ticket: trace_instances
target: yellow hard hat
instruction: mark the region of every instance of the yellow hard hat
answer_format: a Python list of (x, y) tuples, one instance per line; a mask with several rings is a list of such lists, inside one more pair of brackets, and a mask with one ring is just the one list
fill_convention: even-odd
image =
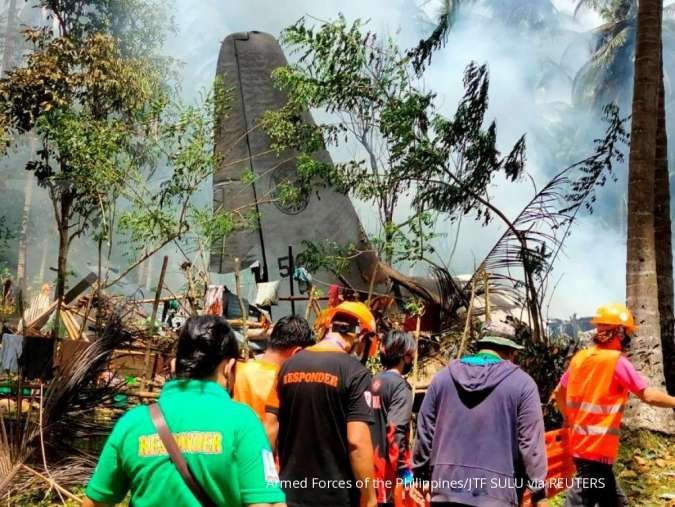
[(338, 314), (344, 314), (349, 315), (358, 320), (360, 328), (364, 331), (372, 333), (376, 332), (376, 323), (375, 318), (371, 311), (364, 303), (351, 301), (346, 301), (338, 305), (329, 309), (322, 320), (328, 325), (332, 322), (335, 315)]
[(638, 329), (633, 315), (626, 305), (619, 303), (611, 303), (598, 308), (595, 315), (592, 320), (591, 323), (596, 326), (600, 324), (604, 325), (621, 326), (625, 328), (626, 332), (631, 333)]

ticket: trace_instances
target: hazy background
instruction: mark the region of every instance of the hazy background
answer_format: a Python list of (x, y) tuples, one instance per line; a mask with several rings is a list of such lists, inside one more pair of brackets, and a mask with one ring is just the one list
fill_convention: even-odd
[[(497, 120), (499, 146), (506, 150), (525, 132), (527, 136), (528, 171), (539, 187), (571, 161), (552, 155), (561, 139), (551, 138), (549, 130), (558, 126), (571, 104), (571, 79), (590, 55), (587, 32), (602, 22), (596, 14), (585, 10), (573, 19), (574, 3), (570, 0), (555, 0), (556, 13), (540, 6), (549, 3), (532, 0), (529, 11), (532, 18), (518, 24), (500, 17), (500, 13), (480, 6), (463, 11), (443, 50), (435, 55), (421, 85), (438, 94), (438, 103), (443, 111), (452, 114), (462, 93), (462, 71), (471, 60), (488, 63), (491, 79), (489, 116)], [(171, 54), (184, 62), (182, 69), (184, 93), (189, 96), (209, 84), (215, 70), (220, 43), (229, 33), (256, 29), (278, 36), (282, 29), (303, 16), (324, 20), (334, 19), (340, 11), (349, 19), (370, 20), (369, 27), (378, 33), (392, 35), (402, 48), (410, 47), (430, 31), (429, 19), (437, 13), (438, 3), (407, 0), (350, 0), (319, 2), (300, 0), (281, 2), (270, 0), (250, 0), (238, 2), (220, 0), (178, 1), (176, 17), (179, 33), (167, 46)], [(566, 317), (573, 313), (590, 314), (602, 302), (624, 300), (625, 231), (620, 218), (625, 181), (621, 168), (619, 182), (599, 192), (602, 204), (591, 217), (585, 217), (576, 225), (553, 275), (551, 285), (560, 280), (551, 302), (550, 317)], [(449, 258), (456, 234), (456, 225), (440, 220), (436, 229), (447, 236), (438, 240), (439, 254), (455, 274), (468, 273), (479, 263), (504, 230), (497, 221), (485, 229), (467, 217), (462, 220), (458, 244), (453, 259)], [(520, 184), (496, 185), (490, 190), (494, 201), (514, 217), (534, 193), (530, 180)], [(373, 231), (378, 227), (366, 204), (356, 203), (366, 230)], [(348, 154), (333, 150), (333, 157), (336, 161)]]
[[(573, 77), (590, 56), (590, 31), (603, 22), (597, 14), (584, 9), (574, 18), (572, 0), (478, 0), (474, 7), (463, 10), (444, 49), (435, 54), (420, 86), (437, 93), (438, 108), (451, 115), (462, 92), (462, 73), (468, 62), (487, 63), (490, 71), (490, 107), (487, 119), (496, 118), (499, 147), (505, 152), (524, 132), (527, 138), (527, 171), (532, 176), (517, 184), (496, 184), (489, 190), (494, 202), (513, 218), (534, 195), (533, 183), (540, 188), (558, 171), (589, 153), (593, 135), (577, 136), (581, 125), (586, 133), (603, 128), (599, 115), (573, 107), (571, 95)], [(193, 100), (212, 83), (221, 41), (232, 32), (256, 30), (276, 35), (303, 15), (322, 20), (334, 20), (341, 11), (349, 21), (358, 18), (369, 21), (369, 28), (383, 35), (391, 35), (403, 49), (411, 47), (430, 32), (439, 5), (434, 0), (337, 0), (320, 2), (305, 0), (173, 0), (177, 33), (168, 39), (165, 52), (182, 62), (179, 75), (185, 100)], [(573, 313), (590, 315), (600, 303), (624, 300), (625, 256), (625, 167), (616, 167), (617, 180), (599, 191), (595, 214), (580, 218), (551, 277), (551, 287), (557, 284), (547, 317), (568, 317)], [(17, 228), (27, 188), (32, 192), (28, 260), (29, 281), (34, 284), (55, 279), (56, 238), (51, 207), (44, 191), (36, 186), (33, 177), (20, 169), (22, 162), (16, 157), (0, 158), (0, 188), (4, 210), (13, 210), (14, 224)], [(497, 222), (482, 228), (467, 215), (458, 225), (439, 220), (436, 231), (442, 234), (436, 246), (443, 262), (456, 274), (471, 273), (505, 229)], [(155, 287), (161, 260), (161, 253), (127, 278), (124, 292), (147, 296)], [(96, 269), (96, 249), (89, 239), (75, 242), (70, 259), (77, 276)], [(367, 204), (355, 203), (367, 231), (376, 232), (377, 225)], [(168, 283), (178, 288), (184, 283), (176, 262), (169, 263)], [(116, 266), (125, 266), (125, 243), (116, 244), (113, 258)], [(203, 203), (211, 203), (211, 186), (205, 186), (199, 196)], [(352, 155), (345, 149), (331, 151), (335, 161)], [(319, 120), (323, 113), (313, 112)]]

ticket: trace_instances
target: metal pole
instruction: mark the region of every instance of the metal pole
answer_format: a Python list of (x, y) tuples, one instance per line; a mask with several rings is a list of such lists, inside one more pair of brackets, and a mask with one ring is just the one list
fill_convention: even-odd
[(295, 314), (295, 302), (293, 298), (294, 296), (294, 283), (293, 279), (294, 271), (294, 262), (292, 246), (289, 245), (288, 249), (289, 263), (289, 282), (290, 286), (291, 306), (291, 310), (293, 317)]

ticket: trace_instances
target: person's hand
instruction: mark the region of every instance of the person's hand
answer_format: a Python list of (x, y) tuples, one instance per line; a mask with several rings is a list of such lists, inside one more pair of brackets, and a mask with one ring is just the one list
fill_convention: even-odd
[(403, 500), (410, 499), (419, 507), (425, 507), (427, 498), (425, 497), (429, 496), (428, 491), (425, 496), (421, 488), (411, 487), (403, 488), (402, 494)]
[(375, 495), (371, 495), (369, 494), (367, 495), (362, 495), (360, 503), (360, 507), (377, 507), (378, 505), (377, 500)]
[(377, 502), (377, 497), (374, 488), (369, 488), (366, 490), (362, 490), (361, 493), (359, 505), (361, 507), (377, 507), (378, 503)]

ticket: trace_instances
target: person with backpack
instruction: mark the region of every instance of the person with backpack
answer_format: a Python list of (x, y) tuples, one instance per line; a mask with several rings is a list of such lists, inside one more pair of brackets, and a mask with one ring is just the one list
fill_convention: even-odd
[(225, 318), (213, 316), (197, 316), (189, 319), (184, 326), (178, 341), (176, 359), (176, 380), (165, 383), (156, 405), (134, 407), (118, 420), (105, 444), (94, 473), (86, 488), (84, 507), (108, 506), (119, 503), (131, 492), (131, 506), (162, 506), (167, 505), (199, 507), (247, 505), (260, 507), (285, 506), (285, 495), (280, 488), (273, 455), (261, 423), (251, 408), (230, 398), (235, 376), (235, 364), (240, 352), (235, 336)]

